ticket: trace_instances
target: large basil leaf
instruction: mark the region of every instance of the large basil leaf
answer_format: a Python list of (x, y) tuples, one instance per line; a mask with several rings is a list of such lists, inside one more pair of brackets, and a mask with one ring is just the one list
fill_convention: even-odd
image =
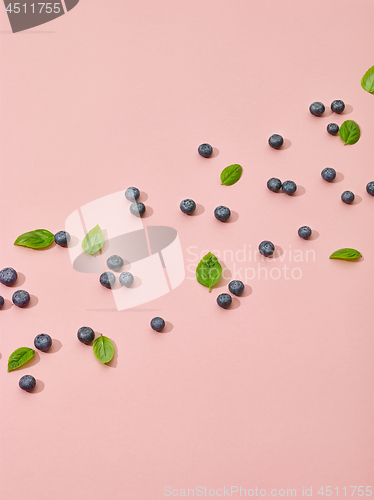
[(100, 337), (96, 338), (93, 344), (93, 351), (97, 359), (102, 363), (108, 363), (113, 358), (115, 350), (112, 341), (107, 337), (101, 334)]
[(357, 259), (362, 256), (360, 252), (354, 249), (348, 248), (343, 248), (332, 253), (329, 258), (332, 259), (349, 260), (353, 260)]
[(221, 175), (221, 184), (229, 186), (235, 184), (240, 178), (242, 174), (242, 167), (238, 164), (228, 165), (222, 172)]
[(372, 66), (364, 75), (361, 80), (361, 85), (363, 89), (370, 93), (374, 93), (374, 66)]
[(82, 247), (85, 252), (92, 255), (99, 251), (103, 246), (105, 240), (104, 235), (99, 225), (97, 225), (87, 233), (82, 242)]
[(35, 352), (33, 349), (26, 347), (23, 347), (16, 349), (10, 356), (8, 360), (8, 367), (7, 371), (9, 372), (16, 369), (27, 362), (28, 361), (34, 356)]
[(210, 292), (213, 285), (217, 283), (220, 279), (222, 275), (222, 267), (215, 255), (210, 252), (202, 258), (196, 269), (196, 278), (198, 282), (204, 286), (208, 287)]
[(358, 125), (355, 121), (351, 120), (345, 120), (340, 127), (339, 131), (339, 135), (341, 139), (345, 142), (345, 145), (350, 144), (354, 144), (359, 140), (360, 136), (360, 129)]
[(38, 229), (33, 231), (27, 232), (22, 234), (15, 240), (14, 245), (23, 246), (35, 249), (45, 248), (52, 244), (54, 240), (54, 235), (50, 231), (43, 229)]

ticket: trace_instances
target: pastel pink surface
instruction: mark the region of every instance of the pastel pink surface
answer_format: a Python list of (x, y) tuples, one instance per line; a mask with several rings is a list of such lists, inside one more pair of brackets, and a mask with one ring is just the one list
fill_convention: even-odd
[[(373, 477), (373, 255), (374, 235), (372, 229), (374, 198), (365, 193), (365, 183), (374, 180), (372, 150), (374, 97), (363, 91), (359, 79), (374, 62), (372, 51), (373, 6), (371, 1), (212, 1), (104, 2), (82, 0), (68, 15), (30, 31), (11, 35), (5, 9), (0, 9), (1, 89), (1, 267), (11, 266), (21, 273), (19, 284), (33, 295), (31, 307), (21, 310), (9, 304), (13, 290), (2, 286), (1, 293), (7, 301), (1, 313), (0, 497), (4, 498), (45, 500), (162, 499), (165, 485), (178, 489), (202, 486), (215, 489), (239, 484), (244, 488), (293, 488), (312, 487), (315, 496), (320, 486), (371, 485)], [(178, 230), (188, 267), (185, 282), (170, 294), (131, 310), (116, 312), (112, 293), (99, 286), (97, 275), (74, 272), (66, 249), (55, 247), (40, 252), (12, 245), (18, 234), (40, 227), (60, 231), (68, 215), (82, 205), (132, 185), (148, 195), (145, 204), (154, 211), (144, 224), (173, 226)], [(194, 280), (195, 255), (209, 250), (221, 255), (233, 278), (239, 278), (240, 267), (258, 268), (253, 262), (239, 263), (234, 253), (246, 246), (253, 256), (263, 239), (272, 240), (284, 253), (275, 260), (260, 263), (263, 269), (301, 268), (302, 279), (264, 279), (261, 275), (247, 281), (247, 296), (235, 299), (232, 310), (221, 310), (216, 303), (217, 294), (227, 290), (225, 279), (210, 293)], [(90, 348), (78, 342), (75, 332), (84, 324), (113, 339), (118, 352), (109, 367), (99, 364)], [(44, 332), (56, 339), (54, 353), (39, 353), (31, 364), (7, 374), (7, 356), (19, 346), (32, 346), (35, 335)], [(360, 123), (362, 137), (355, 146), (344, 146), (341, 140), (326, 133), (326, 124), (350, 118)], [(297, 182), (301, 196), (289, 197), (266, 190), (266, 181), (273, 176)], [(220, 186), (220, 170), (232, 163), (243, 165), (243, 178), (233, 187)], [(355, 264), (330, 260), (327, 256), (340, 247), (358, 248), (365, 258)], [(177, 206), (187, 196), (205, 208), (203, 214), (193, 217), (184, 216)], [(221, 224), (212, 217), (215, 206), (228, 205), (237, 215), (231, 224)], [(20, 376), (31, 373), (39, 381), (36, 394), (28, 394), (17, 388)], [(162, 315), (172, 325), (167, 333), (157, 334), (148, 327), (152, 316)], [(315, 250), (315, 260), (288, 263), (289, 252)], [(277, 132), (287, 139), (285, 150), (274, 151), (267, 144), (268, 137)], [(324, 117), (315, 118), (307, 111), (311, 101), (322, 100), (328, 109)], [(212, 159), (199, 158), (196, 147), (203, 142), (209, 142), (218, 150)], [(339, 171), (338, 182), (325, 183), (319, 174), (328, 165)], [(330, 113), (329, 104), (335, 99), (344, 99), (348, 110), (341, 116)], [(310, 225), (318, 238), (303, 242), (296, 233), (301, 225)], [(347, 207), (339, 199), (346, 188), (356, 193), (358, 203)]]

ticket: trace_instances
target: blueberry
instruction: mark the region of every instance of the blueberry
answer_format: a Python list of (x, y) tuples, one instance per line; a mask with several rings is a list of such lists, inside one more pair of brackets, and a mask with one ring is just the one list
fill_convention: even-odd
[(321, 175), (324, 180), (330, 182), (334, 180), (336, 176), (336, 172), (335, 169), (329, 167), (322, 169)]
[(134, 283), (134, 279), (133, 275), (129, 272), (124, 272), (120, 274), (119, 279), (120, 282), (122, 286), (129, 287)]
[(4, 299), (1, 295), (0, 297), (0, 308), (2, 308), (4, 304)]
[(0, 271), (0, 283), (1, 283), (8, 286), (13, 285), (17, 279), (17, 273), (14, 269), (9, 267), (10, 268), (5, 268)]
[(180, 208), (183, 213), (188, 214), (188, 215), (193, 213), (196, 209), (196, 204), (193, 200), (189, 199), (184, 199), (180, 204)]
[(125, 197), (130, 201), (137, 201), (140, 196), (140, 192), (138, 188), (134, 187), (130, 187), (126, 189), (125, 193)]
[(307, 226), (303, 226), (299, 228), (298, 233), (299, 236), (304, 239), (309, 239), (310, 235), (311, 237), (312, 232), (311, 228)]
[(232, 298), (229, 294), (225, 293), (221, 293), (217, 298), (217, 304), (221, 307), (225, 309), (226, 309), (230, 306), (232, 302)]
[(231, 281), (228, 286), (230, 292), (233, 294), (237, 296), (239, 296), (242, 294), (244, 290), (244, 286), (243, 282), (238, 280), (233, 280), (235, 281)]
[(367, 193), (373, 196), (374, 196), (374, 181), (372, 181), (367, 184), (366, 189)]
[(67, 247), (69, 242), (71, 238), (69, 233), (65, 231), (60, 231), (56, 233), (54, 237), (54, 240), (56, 244), (63, 247)]
[(351, 204), (354, 200), (355, 199), (355, 195), (350, 191), (346, 191), (342, 193), (341, 198), (343, 202), (347, 204)]
[(78, 329), (77, 336), (79, 340), (79, 341), (87, 345), (91, 343), (94, 339), (95, 337), (95, 333), (93, 329), (89, 327), (84, 326)]
[(282, 187), (282, 183), (279, 179), (275, 178), (272, 178), (268, 180), (267, 185), (268, 189), (272, 191), (273, 192), (278, 192), (281, 188)]
[(287, 180), (289, 181), (285, 181), (282, 185), (282, 191), (287, 194), (290, 195), (291, 195), (296, 191), (297, 187), (296, 183), (292, 181)]
[(337, 135), (339, 131), (339, 127), (338, 125), (334, 123), (331, 123), (327, 125), (327, 132), (332, 135)]
[(32, 391), (35, 387), (36, 385), (36, 381), (34, 377), (30, 375), (24, 375), (19, 381), (19, 387), (24, 390), (28, 392)]
[(40, 334), (35, 337), (34, 342), (34, 346), (41, 351), (45, 352), (49, 350), (52, 344), (52, 338), (47, 334)]
[(101, 285), (107, 288), (111, 288), (114, 284), (115, 282), (115, 275), (111, 272), (103, 272), (100, 277), (100, 281)]
[(315, 116), (321, 116), (325, 111), (325, 107), (323, 103), (319, 102), (315, 102), (311, 104), (309, 108), (311, 114), (312, 114)]
[(25, 307), (30, 301), (30, 296), (28, 292), (24, 290), (18, 290), (13, 294), (12, 298), (13, 304), (21, 308)]
[(198, 147), (198, 153), (202, 156), (206, 158), (208, 158), (212, 155), (213, 151), (213, 150), (212, 146), (206, 143), (202, 144)]
[(214, 211), (214, 215), (216, 219), (222, 222), (224, 222), (228, 220), (231, 214), (230, 209), (224, 206), (218, 206)]
[(343, 101), (341, 100), (334, 100), (331, 104), (331, 110), (334, 112), (339, 114), (343, 112), (345, 108), (345, 105)]
[(107, 260), (107, 265), (110, 269), (114, 270), (118, 270), (122, 268), (124, 264), (124, 262), (122, 258), (120, 256), (116, 255), (111, 255)]
[(134, 201), (130, 206), (130, 212), (134, 215), (138, 217), (139, 217), (143, 216), (146, 210), (146, 209), (145, 205), (141, 202)]
[(266, 257), (267, 257), (271, 256), (274, 252), (275, 248), (273, 243), (269, 241), (265, 240), (266, 241), (262, 241), (259, 246), (259, 252)]
[(282, 136), (277, 134), (273, 134), (269, 139), (268, 142), (271, 147), (275, 149), (279, 149), (283, 144), (284, 141)]
[(165, 326), (165, 322), (163, 318), (159, 317), (156, 317), (151, 320), (150, 325), (152, 329), (158, 332), (162, 331)]

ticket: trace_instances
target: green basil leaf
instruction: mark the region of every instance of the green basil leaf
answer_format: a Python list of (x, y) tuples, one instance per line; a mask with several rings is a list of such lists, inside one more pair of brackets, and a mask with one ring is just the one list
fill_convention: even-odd
[(23, 347), (16, 349), (10, 356), (8, 360), (8, 367), (7, 371), (9, 372), (16, 369), (27, 362), (28, 361), (34, 356), (35, 352), (33, 349), (26, 347)]
[(101, 334), (100, 337), (96, 338), (93, 344), (93, 350), (96, 357), (101, 363), (108, 363), (113, 358), (115, 350), (112, 341), (107, 337)]
[(372, 66), (364, 75), (361, 80), (361, 85), (364, 90), (370, 93), (374, 93), (374, 66)]
[(345, 145), (350, 144), (356, 144), (360, 137), (360, 129), (358, 125), (355, 121), (351, 120), (345, 120), (340, 127), (339, 131), (339, 135), (341, 139), (345, 142)]
[(33, 231), (27, 232), (22, 234), (15, 240), (14, 245), (23, 246), (31, 248), (36, 249), (44, 248), (49, 246), (53, 243), (54, 239), (54, 235), (50, 231), (43, 229), (38, 229)]
[(343, 248), (332, 253), (329, 258), (332, 259), (349, 260), (353, 260), (357, 259), (362, 256), (360, 252), (354, 249), (348, 248)]
[(92, 255), (99, 251), (103, 246), (105, 240), (104, 235), (99, 225), (97, 225), (87, 233), (82, 242), (82, 247), (85, 252)]
[(235, 184), (240, 178), (242, 174), (242, 167), (238, 164), (232, 164), (234, 165), (230, 165), (224, 169), (221, 173), (221, 185), (225, 185), (229, 186)]
[(210, 293), (212, 286), (216, 284), (220, 279), (222, 275), (222, 267), (215, 255), (210, 252), (202, 258), (196, 269), (196, 278), (199, 283), (209, 288)]

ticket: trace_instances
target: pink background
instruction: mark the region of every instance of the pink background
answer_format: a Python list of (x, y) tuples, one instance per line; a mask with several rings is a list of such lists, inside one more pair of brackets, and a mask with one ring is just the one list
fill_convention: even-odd
[[(1, 267), (12, 266), (21, 274), (16, 288), (25, 288), (33, 297), (29, 308), (20, 310), (9, 303), (13, 290), (2, 286), (0, 293), (7, 301), (1, 313), (0, 381), (1, 385), (0, 497), (11, 499), (53, 500), (162, 499), (165, 485), (178, 489), (195, 487), (292, 488), (313, 487), (314, 497), (321, 486), (371, 485), (374, 467), (373, 396), (373, 199), (365, 191), (366, 183), (373, 180), (374, 97), (360, 88), (360, 77), (374, 64), (372, 34), (374, 18), (372, 0), (262, 1), (168, 0), (128, 2), (83, 0), (67, 15), (27, 32), (12, 35), (4, 9), (0, 9), (1, 79)], [(188, 246), (219, 252), (257, 246), (268, 238), (284, 251), (315, 249), (316, 261), (291, 264), (302, 269), (301, 280), (250, 280), (245, 298), (235, 299), (232, 310), (221, 310), (215, 302), (217, 294), (227, 290), (224, 280), (210, 293), (189, 276), (174, 292), (131, 310), (116, 312), (111, 292), (98, 285), (98, 276), (74, 272), (67, 250), (57, 247), (40, 252), (12, 245), (20, 233), (40, 227), (60, 231), (68, 215), (81, 205), (131, 185), (139, 187), (152, 215), (144, 223), (177, 227), (188, 265)], [(110, 367), (99, 364), (90, 349), (77, 341), (76, 332), (84, 324), (112, 338), (118, 351)], [(6, 373), (8, 355), (19, 346), (32, 346), (35, 335), (48, 332), (55, 340), (53, 353), (38, 353), (33, 361), (15, 372)], [(350, 118), (359, 122), (363, 135), (355, 146), (344, 146), (340, 139), (326, 134), (327, 123)], [(300, 196), (275, 195), (266, 189), (266, 181), (273, 176), (297, 182)], [(241, 180), (233, 187), (220, 186), (219, 172), (230, 163), (240, 163), (245, 169)], [(358, 263), (329, 261), (331, 251), (347, 246), (359, 249), (365, 257)], [(189, 196), (206, 209), (199, 216), (187, 218), (178, 210), (179, 202)], [(235, 211), (232, 224), (221, 224), (212, 217), (213, 209), (222, 203)], [(18, 379), (26, 373), (38, 378), (38, 390), (32, 395), (18, 389)], [(149, 319), (159, 314), (172, 324), (166, 333), (157, 334), (149, 328)], [(287, 139), (285, 150), (273, 151), (266, 142), (272, 133), (280, 133)], [(197, 147), (201, 142), (210, 142), (218, 151), (209, 161), (198, 156)], [(308, 106), (319, 99), (329, 108), (322, 119), (309, 115)], [(297, 236), (297, 228), (307, 223), (318, 237), (306, 243)], [(340, 172), (333, 185), (322, 181), (320, 171), (328, 165)], [(343, 117), (330, 113), (329, 103), (342, 98), (348, 105)], [(351, 207), (340, 202), (340, 195), (346, 188), (357, 194), (357, 202)], [(260, 264), (269, 270), (284, 265), (277, 259)], [(224, 261), (231, 270), (235, 261)]]

